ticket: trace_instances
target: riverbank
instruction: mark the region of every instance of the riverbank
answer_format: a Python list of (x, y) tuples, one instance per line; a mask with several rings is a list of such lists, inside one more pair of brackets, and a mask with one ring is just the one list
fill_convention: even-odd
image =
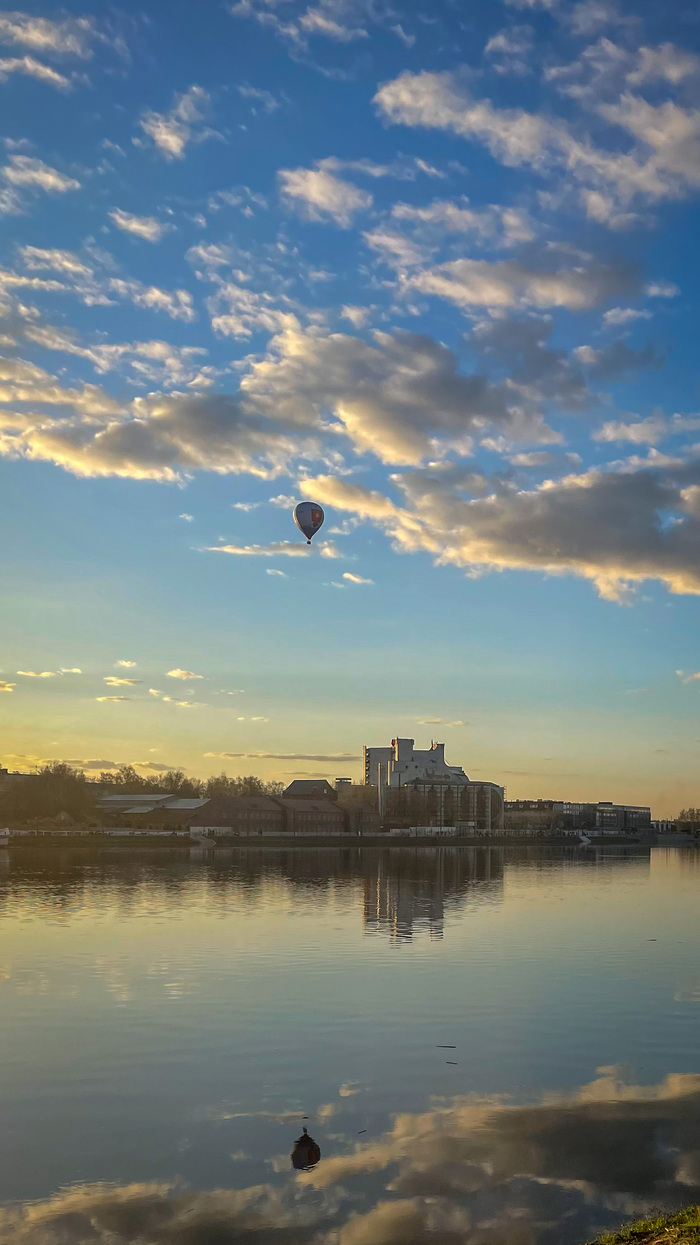
[[(210, 841), (193, 839), (186, 835), (151, 834), (145, 833), (126, 836), (104, 834), (97, 832), (72, 834), (68, 832), (11, 837), (8, 844), (0, 849), (14, 853), (42, 850), (53, 851), (67, 847), (89, 851), (109, 849), (121, 854), (158, 851), (188, 855), (192, 852), (199, 854), (217, 854), (252, 850), (295, 851), (326, 849), (346, 849), (467, 848), (495, 848), (518, 847), (542, 848), (563, 847), (579, 849), (586, 847), (577, 836), (554, 835), (538, 836), (513, 833), (458, 837), (420, 837), (382, 834), (361, 836), (345, 835), (218, 836)], [(590, 842), (592, 847), (650, 847), (650, 842), (627, 836), (606, 836)]]
[(696, 1205), (674, 1215), (639, 1221), (613, 1233), (603, 1235), (589, 1245), (700, 1245), (700, 1206)]

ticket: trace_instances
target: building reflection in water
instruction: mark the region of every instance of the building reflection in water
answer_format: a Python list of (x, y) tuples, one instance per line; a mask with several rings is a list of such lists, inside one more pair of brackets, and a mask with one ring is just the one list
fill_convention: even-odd
[(366, 929), (389, 934), (394, 941), (406, 941), (411, 939), (415, 930), (427, 930), (431, 939), (443, 938), (445, 918), (450, 911), (458, 911), (470, 900), (477, 902), (494, 902), (502, 898), (504, 869), (504, 853), (502, 849), (437, 847), (408, 849), (376, 853), (364, 878), (364, 921)]

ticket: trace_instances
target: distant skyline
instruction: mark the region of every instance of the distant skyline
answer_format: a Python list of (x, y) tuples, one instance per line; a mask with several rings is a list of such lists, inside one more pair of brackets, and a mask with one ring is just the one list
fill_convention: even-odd
[[(444, 740), (449, 763), (506, 786), (508, 795), (649, 803), (659, 817), (700, 801), (695, 779), (700, 747), (700, 420), (696, 337), (700, 176), (700, 24), (691, 8), (611, 0), (494, 0), (489, 5), (441, 0), (238, 0), (194, 6), (184, 0), (149, 0), (110, 11), (89, 2), (0, 13), (0, 502), (3, 535), (0, 651), (0, 762), (17, 769), (59, 758), (95, 771), (128, 762), (150, 771), (256, 773), (265, 778), (361, 776), (361, 747), (400, 736)], [(309, 551), (293, 524), (292, 507), (302, 498), (321, 502), (327, 521)]]

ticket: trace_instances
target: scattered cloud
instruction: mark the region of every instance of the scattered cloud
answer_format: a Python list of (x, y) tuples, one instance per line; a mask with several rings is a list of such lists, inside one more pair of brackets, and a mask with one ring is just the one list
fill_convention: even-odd
[(16, 687), (16, 683), (10, 682), (4, 680), (0, 680), (0, 692), (8, 693), (12, 693)]
[(199, 143), (214, 133), (201, 125), (210, 105), (210, 94), (200, 86), (194, 85), (177, 97), (169, 113), (159, 113), (151, 110), (144, 113), (139, 122), (140, 127), (164, 157), (169, 160), (184, 158), (187, 146), (192, 143)]
[(0, 58), (0, 82), (5, 81), (13, 74), (17, 73), (34, 78), (63, 91), (71, 91), (73, 83), (70, 78), (31, 56), (26, 55), (21, 57)]
[(103, 676), (103, 680), (109, 687), (128, 686), (133, 686), (142, 682), (142, 680), (125, 677), (111, 676)]
[(353, 584), (362, 585), (369, 585), (375, 582), (371, 579), (362, 577), (362, 576), (349, 572), (344, 572), (342, 576), (343, 579)]
[(205, 678), (201, 674), (197, 674), (191, 671), (180, 668), (176, 668), (167, 672), (167, 677), (183, 680), (201, 679)]
[(281, 106), (278, 100), (269, 90), (254, 87), (247, 85), (238, 85), (236, 89), (240, 95), (244, 98), (252, 101), (254, 111), (258, 105), (264, 112), (269, 114), (277, 110)]
[(1, 12), (0, 17), (0, 44), (25, 46), (37, 52), (89, 59), (93, 55), (92, 44), (99, 37), (97, 27), (92, 17), (67, 18), (59, 21), (20, 12)]
[(272, 576), (284, 578), (289, 578), (289, 576), (284, 572), (280, 570), (271, 568), (266, 568), (266, 574)]
[(59, 673), (63, 675), (79, 675), (83, 673), (81, 668), (73, 667), (75, 668), (60, 668)]
[(139, 216), (119, 209), (115, 209), (109, 212), (109, 216), (117, 228), (145, 240), (155, 243), (160, 242), (165, 235), (174, 229), (173, 224), (161, 222), (157, 218), (149, 216)]
[(700, 681), (700, 671), (693, 672), (689, 672), (681, 670), (677, 670), (676, 673), (683, 683), (691, 683), (696, 681)]
[(47, 679), (56, 677), (58, 672), (54, 671), (41, 671), (41, 672), (25, 670), (18, 670), (16, 675), (32, 678), (36, 678)]
[(12, 154), (7, 165), (0, 168), (0, 176), (13, 187), (40, 189), (48, 193), (56, 193), (60, 194), (80, 188), (80, 182), (74, 178), (68, 177), (38, 158), (19, 154)]
[(314, 221), (332, 220), (341, 227), (349, 228), (355, 215), (370, 208), (373, 202), (372, 195), (336, 175), (325, 161), (319, 161), (314, 169), (281, 169), (278, 175), (282, 197), (303, 216)]
[(187, 522), (191, 522), (194, 521), (194, 516), (190, 514), (186, 513), (179, 514), (179, 518)]
[(123, 701), (132, 700), (133, 698), (121, 695), (106, 695), (94, 698), (99, 702)]
[(114, 663), (117, 667), (129, 669), (134, 667), (138, 664), (134, 661), (125, 659), (119, 659)]
[(270, 752), (207, 752), (203, 755), (208, 758), (269, 760), (326, 762), (330, 763), (359, 761), (361, 759), (359, 755), (345, 753), (325, 754), (278, 754)]

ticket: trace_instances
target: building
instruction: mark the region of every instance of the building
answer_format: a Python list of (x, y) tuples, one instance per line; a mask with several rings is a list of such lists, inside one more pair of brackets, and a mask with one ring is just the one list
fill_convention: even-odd
[(97, 812), (107, 825), (118, 825), (124, 828), (172, 830), (189, 826), (192, 816), (209, 801), (204, 798), (183, 798), (173, 794), (146, 794), (110, 793), (99, 798), (96, 803)]
[(620, 805), (607, 801), (600, 801), (596, 803), (577, 803), (564, 801), (561, 805), (562, 825), (564, 830), (586, 830), (601, 834), (617, 834), (651, 830), (651, 809), (647, 806), (636, 806)]
[(492, 782), (472, 782), (462, 767), (449, 765), (445, 759), (445, 744), (433, 742), (429, 749), (415, 749), (414, 739), (393, 739), (389, 748), (363, 747), (365, 785), (378, 785), (380, 813), (387, 828), (416, 825), (427, 826), (457, 826), (465, 834), (503, 829), (504, 789)]
[(296, 796), (292, 798), (283, 797), (277, 801), (283, 810), (285, 818), (285, 833), (296, 835), (307, 834), (318, 835), (341, 834), (347, 833), (346, 817), (344, 811), (329, 799), (307, 799)]
[(352, 779), (347, 777), (338, 777), (334, 779), (335, 791), (340, 791), (349, 788), (353, 785)]
[(221, 795), (204, 802), (203, 806), (194, 813), (188, 823), (191, 829), (195, 828), (212, 837), (263, 835), (282, 835), (285, 831), (285, 815), (279, 801), (271, 797), (259, 796), (231, 796)]
[(284, 791), (283, 798), (327, 799), (337, 801), (337, 790), (325, 779), (296, 779)]

